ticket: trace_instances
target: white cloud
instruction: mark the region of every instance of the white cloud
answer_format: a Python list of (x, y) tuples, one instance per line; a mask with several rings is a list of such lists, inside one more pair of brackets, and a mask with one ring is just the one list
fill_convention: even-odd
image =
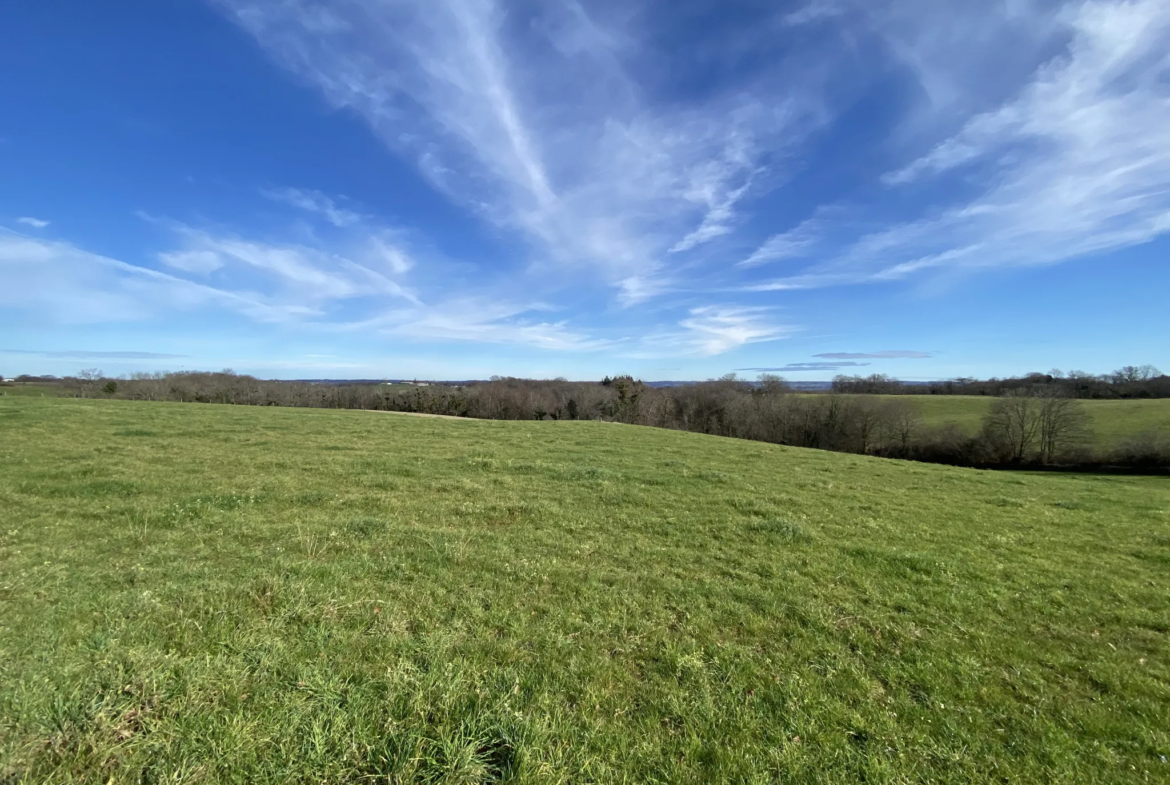
[(847, 12), (847, 5), (839, 0), (812, 0), (797, 10), (787, 14), (783, 18), (785, 25), (796, 26), (817, 23), (836, 18)]
[[(342, 253), (372, 268), (400, 276), (416, 266), (416, 261), (406, 246), (406, 231), (387, 226), (370, 215), (338, 207), (336, 199), (318, 191), (289, 188), (262, 190), (263, 195), (271, 199), (309, 212), (325, 221), (338, 231), (331, 235), (330, 246), (346, 249)], [(317, 240), (315, 233), (310, 232), (311, 239)]]
[(0, 278), (6, 283), (0, 290), (0, 306), (22, 310), (66, 324), (86, 324), (141, 320), (209, 307), (223, 308), (242, 313), (258, 321), (275, 323), (312, 314), (312, 309), (293, 303), (279, 303), (255, 294), (222, 290), (86, 251), (68, 243), (40, 240), (0, 229)]
[[(182, 223), (149, 219), (171, 229), (182, 240), (183, 248), (158, 254), (158, 258), (170, 266), (183, 271), (205, 274), (214, 271), (251, 271), (289, 300), (303, 303), (314, 310), (327, 301), (380, 295), (403, 299), (412, 303), (419, 303), (415, 292), (387, 275), (406, 272), (411, 266), (411, 258), (378, 235), (352, 241), (354, 253), (343, 253), (324, 248), (286, 242), (278, 243), (242, 238), (235, 235), (198, 229)], [(388, 268), (387, 272), (379, 271), (376, 267)]]
[[(731, 232), (749, 187), (763, 189), (774, 180), (776, 163), (793, 141), (821, 120), (819, 96), (793, 84), (732, 85), (692, 105), (654, 100), (623, 64), (628, 35), (621, 29), (608, 29), (573, 2), (541, 4), (531, 19), (514, 7), (493, 0), (356, 0), (327, 7), (305, 1), (216, 0), (272, 57), (318, 88), (333, 105), (356, 111), (390, 147), (412, 158), (436, 187), (499, 225), (520, 231), (533, 244), (535, 264), (542, 267), (575, 268), (628, 292), (630, 279), (638, 281), (643, 292), (661, 289), (655, 278), (667, 276), (677, 263), (672, 258)], [(771, 180), (758, 176), (771, 167)]]
[(875, 352), (837, 352), (814, 354), (813, 356), (818, 358), (836, 360), (883, 359), (925, 359), (933, 357), (932, 353), (912, 350), (884, 350)]
[(342, 329), (353, 331), (375, 331), (382, 334), (406, 337), (420, 341), (453, 341), (525, 346), (547, 350), (589, 352), (611, 347), (611, 342), (594, 337), (586, 332), (569, 328), (567, 321), (551, 322), (533, 318), (534, 314), (548, 310), (547, 306), (536, 304), (519, 306), (500, 301), (461, 296), (432, 306), (392, 310), (365, 322), (344, 325)]
[(893, 226), (863, 237), (836, 260), (814, 266), (795, 276), (752, 287), (762, 290), (901, 279), (927, 270), (1046, 264), (1147, 242), (1170, 230), (1170, 144), (1166, 144), (1170, 113), (1170, 6), (1160, 0), (1072, 3), (1060, 18), (1071, 39), (1066, 52), (1042, 66), (1016, 96), (996, 109), (971, 118), (960, 131), (911, 164), (887, 176), (890, 187), (912, 187), (918, 182), (963, 174), (967, 180), (986, 184), (974, 197), (933, 217)]
[(814, 218), (806, 221), (790, 231), (772, 236), (750, 255), (738, 264), (744, 267), (754, 266), (795, 257), (806, 256), (819, 240), (823, 229), (823, 222)]
[[(181, 272), (205, 273), (215, 260), (225, 276), (240, 269), (262, 271), (269, 283), (260, 294), (254, 288), (220, 288), (91, 253), (64, 242), (51, 242), (0, 229), (0, 307), (26, 309), (61, 323), (102, 323), (145, 320), (173, 316), (176, 311), (222, 309), (237, 312), (261, 323), (294, 322), (326, 332), (358, 332), (395, 336), (420, 343), (462, 342), (516, 345), (556, 351), (596, 351), (611, 344), (569, 326), (567, 320), (551, 321), (536, 316), (550, 308), (537, 302), (518, 307), (497, 299), (459, 297), (428, 305), (394, 281), (350, 259), (302, 246), (275, 245), (197, 230), (183, 224), (167, 223), (192, 249), (159, 255)], [(380, 298), (376, 317), (357, 321), (349, 314), (333, 315), (325, 308), (330, 301), (354, 297)]]
[(17, 223), (23, 224), (37, 229), (41, 229), (50, 225), (50, 221), (32, 217), (21, 217), (16, 219)]
[(317, 191), (288, 188), (263, 190), (262, 194), (269, 198), (322, 216), (336, 227), (342, 228), (354, 225), (363, 220), (363, 216), (356, 212), (339, 207), (332, 198)]
[(641, 342), (641, 348), (628, 352), (627, 356), (646, 359), (667, 356), (681, 356), (704, 357), (718, 355), (748, 344), (778, 340), (788, 337), (801, 328), (774, 322), (771, 317), (773, 308), (732, 305), (710, 305), (691, 308), (686, 317), (679, 321), (677, 329), (652, 334)]
[(910, 113), (906, 122), (932, 127), (953, 128), (954, 119), (999, 103), (1015, 92), (1041, 62), (1051, 56), (1051, 49), (1067, 35), (1058, 21), (1063, 8), (1079, 4), (1080, 0), (1002, 0), (998, 2), (939, 2), (935, 0), (899, 0), (895, 2), (869, 2), (865, 0), (840, 0), (837, 13), (855, 31), (870, 30), (882, 40), (889, 53), (912, 72), (925, 99), (918, 113)]
[(386, 263), (394, 274), (402, 274), (408, 272), (414, 265), (414, 260), (400, 247), (380, 237), (371, 237), (370, 242), (376, 256)]
[(223, 260), (215, 251), (201, 250), (190, 251), (166, 252), (158, 254), (159, 260), (171, 267), (188, 272), (207, 274), (223, 267)]

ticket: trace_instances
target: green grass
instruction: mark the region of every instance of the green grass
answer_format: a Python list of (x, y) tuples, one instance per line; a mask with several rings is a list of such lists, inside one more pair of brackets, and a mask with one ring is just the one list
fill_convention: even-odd
[(44, 385), (27, 385), (22, 383), (0, 384), (0, 396), (27, 397), (62, 397), (71, 395), (71, 391), (60, 386)]
[[(1083, 402), (1097, 446), (1111, 449), (1128, 438), (1150, 431), (1170, 432), (1170, 399), (1135, 399), (1131, 400), (1087, 400)], [(978, 433), (982, 424), (982, 419), (995, 399), (991, 397), (973, 396), (943, 396), (915, 395), (911, 396), (878, 396), (884, 399), (903, 399), (912, 401), (921, 410), (924, 426), (937, 427), (953, 422), (969, 435)]]
[(1170, 769), (1170, 487), (1165, 479), (993, 473), (890, 461), (604, 423), (455, 421), (363, 412), (3, 397), (0, 411), (0, 783), (741, 782), (1166, 782)]

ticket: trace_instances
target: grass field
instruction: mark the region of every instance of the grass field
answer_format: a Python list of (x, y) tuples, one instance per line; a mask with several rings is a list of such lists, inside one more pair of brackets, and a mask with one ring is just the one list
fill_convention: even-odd
[(66, 397), (70, 392), (59, 386), (45, 385), (28, 385), (22, 384), (8, 384), (0, 385), (0, 397), (6, 396), (17, 397)]
[(3, 397), (0, 411), (0, 783), (772, 782), (1168, 782), (1170, 771), (1170, 487), (1166, 479), (994, 473), (891, 461), (604, 423), (456, 421), (367, 412)]
[[(1081, 401), (1090, 419), (1090, 424), (1097, 446), (1108, 449), (1116, 446), (1126, 439), (1150, 431), (1170, 432), (1170, 399), (1087, 400)], [(953, 422), (970, 435), (978, 433), (982, 424), (982, 419), (995, 399), (991, 397), (973, 396), (944, 396), (915, 395), (911, 396), (877, 396), (885, 400), (910, 400), (921, 410), (924, 426), (937, 427)]]

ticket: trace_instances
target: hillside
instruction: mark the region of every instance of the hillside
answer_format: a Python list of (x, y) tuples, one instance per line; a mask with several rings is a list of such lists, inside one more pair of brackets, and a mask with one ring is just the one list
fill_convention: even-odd
[(605, 423), (451, 420), (357, 411), (4, 397), (0, 410), (0, 782), (858, 782), (1155, 782), (1170, 774), (1170, 485), (1165, 479), (979, 472)]
[[(1116, 400), (1085, 400), (1080, 402), (1088, 415), (1097, 446), (1108, 449), (1116, 446), (1124, 440), (1146, 432), (1157, 431), (1170, 434), (1170, 399), (1120, 399)], [(980, 396), (965, 396), (900, 395), (896, 396), (873, 396), (888, 400), (911, 400), (921, 411), (924, 426), (937, 427), (954, 422), (968, 435), (974, 435), (979, 431), (984, 417), (995, 398)]]

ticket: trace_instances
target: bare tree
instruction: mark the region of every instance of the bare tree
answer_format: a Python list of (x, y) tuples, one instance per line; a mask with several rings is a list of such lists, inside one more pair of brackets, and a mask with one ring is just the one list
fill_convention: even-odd
[(1013, 462), (1023, 461), (1031, 452), (1040, 432), (1039, 399), (1025, 391), (1014, 392), (997, 399), (992, 405), (984, 420), (984, 434), (999, 447), (1005, 458)]
[(870, 399), (858, 399), (847, 402), (846, 415), (849, 421), (849, 428), (853, 433), (857, 452), (861, 454), (867, 454), (875, 447), (881, 433), (885, 430), (884, 416), (885, 412), (884, 407)]
[(77, 375), (80, 382), (80, 389), (82, 397), (89, 397), (95, 389), (104, 376), (104, 372), (96, 368), (89, 368), (81, 370)]
[(884, 438), (888, 446), (896, 447), (901, 455), (906, 455), (910, 452), (910, 448), (922, 427), (922, 419), (919, 407), (910, 401), (902, 400), (890, 400), (883, 407), (883, 425), (886, 431)]
[(1064, 450), (1086, 440), (1089, 434), (1088, 417), (1080, 401), (1066, 397), (1048, 396), (1041, 399), (1037, 415), (1039, 422), (1039, 450), (1041, 463), (1048, 464)]
[(1089, 434), (1088, 419), (1081, 403), (1048, 387), (1020, 388), (994, 402), (984, 421), (984, 432), (995, 444), (1000, 446), (1009, 460), (1019, 462), (1028, 458), (1035, 452), (1041, 464), (1051, 463), (1062, 451), (1086, 440)]
[(1145, 381), (1155, 378), (1160, 375), (1160, 371), (1154, 366), (1149, 364), (1138, 366), (1125, 366), (1115, 371), (1109, 375), (1112, 381), (1117, 384), (1133, 383)]
[(762, 394), (769, 395), (782, 394), (792, 391), (785, 379), (778, 375), (767, 373), (763, 373), (758, 376), (757, 388)]

